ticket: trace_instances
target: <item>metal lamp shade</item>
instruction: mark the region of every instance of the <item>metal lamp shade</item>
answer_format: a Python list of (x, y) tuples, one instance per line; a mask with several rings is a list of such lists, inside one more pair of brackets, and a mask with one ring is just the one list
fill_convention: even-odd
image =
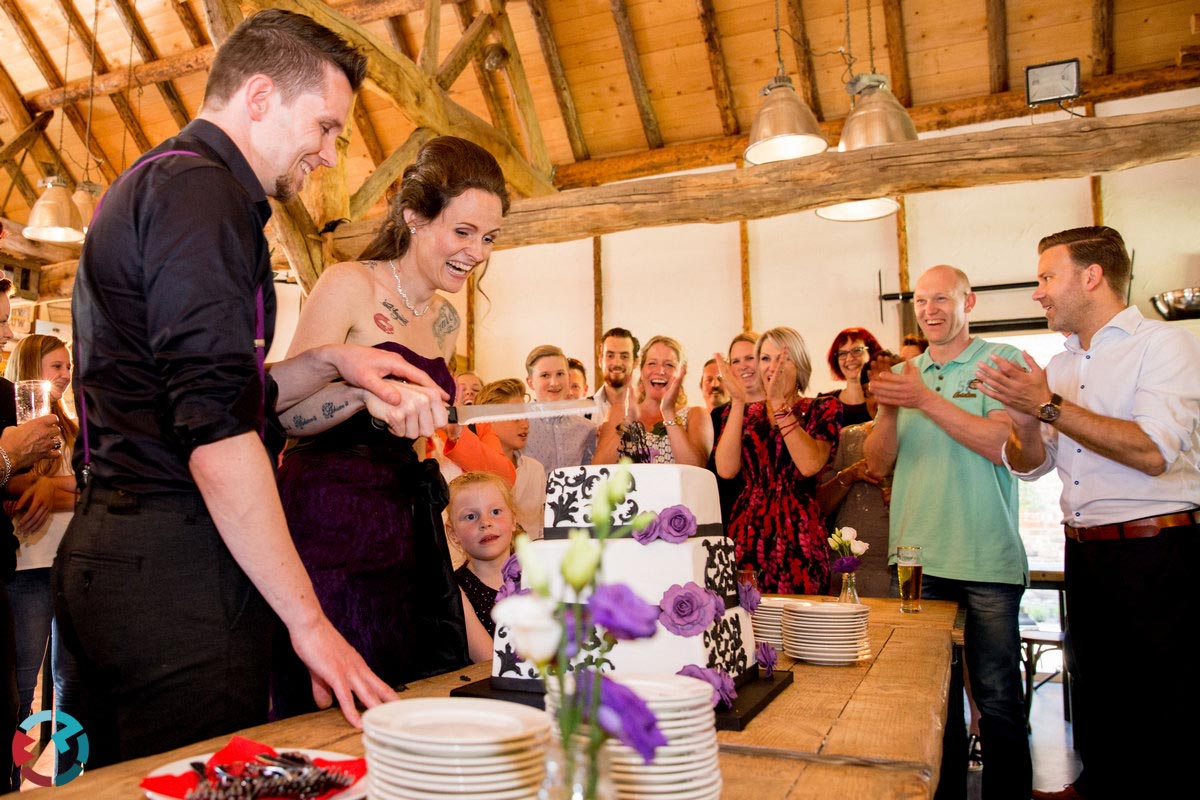
[(790, 79), (785, 75), (778, 75), (763, 89), (766, 98), (753, 123), (749, 139), (749, 144), (744, 153), (745, 162), (752, 165), (805, 157), (821, 153), (828, 149), (828, 144), (813, 113), (795, 92)]
[(64, 181), (57, 176), (45, 180), (46, 189), (31, 210), (28, 221), (23, 233), (27, 239), (46, 242), (61, 243), (78, 243), (83, 241), (82, 221), (79, 210), (73, 201)]
[(83, 225), (82, 230), (86, 234), (93, 216), (98, 205), (102, 189), (100, 185), (88, 180), (84, 180), (77, 184), (76, 190), (72, 196), (72, 200), (80, 215)]
[[(884, 83), (869, 84), (857, 94), (854, 107), (846, 119), (838, 149), (840, 153), (871, 147), (917, 140), (917, 131), (906, 111)], [(816, 210), (817, 216), (836, 221), (863, 221), (876, 219), (895, 213), (900, 205), (892, 198), (885, 197), (843, 203)]]

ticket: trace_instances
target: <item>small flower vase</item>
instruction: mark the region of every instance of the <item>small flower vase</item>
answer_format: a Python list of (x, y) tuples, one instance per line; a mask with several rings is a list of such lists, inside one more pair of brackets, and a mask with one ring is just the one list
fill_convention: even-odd
[(856, 585), (856, 576), (854, 572), (844, 572), (841, 590), (837, 601), (841, 603), (861, 604)]
[(537, 795), (537, 800), (617, 800), (617, 794), (611, 775), (609, 752), (602, 746), (593, 759), (589, 756), (587, 736), (572, 737), (570, 748), (563, 748), (559, 736), (555, 733), (546, 744), (545, 777)]

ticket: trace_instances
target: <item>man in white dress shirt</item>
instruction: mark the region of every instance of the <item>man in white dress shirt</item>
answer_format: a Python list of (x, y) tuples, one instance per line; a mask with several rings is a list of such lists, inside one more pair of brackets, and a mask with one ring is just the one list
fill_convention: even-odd
[(1190, 672), (1181, 659), (1200, 606), (1192, 582), (1200, 554), (1200, 339), (1177, 327), (1148, 319), (1126, 302), (1131, 266), (1121, 235), (1109, 227), (1089, 227), (1064, 231), (1040, 240), (1036, 300), (1044, 307), (1050, 328), (1068, 335), (1065, 351), (1052, 359), (1044, 372), (1026, 353), (1022, 364), (1001, 359), (978, 369), (984, 393), (1004, 403), (1014, 423), (1004, 450), (1005, 461), (1016, 476), (1030, 481), (1057, 467), (1062, 483), (1068, 624), (1077, 672), (1075, 718), (1084, 770), (1073, 784), (1054, 792), (1033, 792), (1034, 797), (1055, 800), (1176, 796), (1178, 773), (1170, 748), (1187, 738), (1200, 706)]

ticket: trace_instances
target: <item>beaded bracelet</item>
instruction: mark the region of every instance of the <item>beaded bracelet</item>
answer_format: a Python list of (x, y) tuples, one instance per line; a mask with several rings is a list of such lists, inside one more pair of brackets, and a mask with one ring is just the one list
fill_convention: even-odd
[(2, 480), (0, 480), (0, 488), (5, 487), (9, 481), (12, 473), (12, 466), (10, 458), (8, 454), (4, 448), (0, 447), (0, 456), (3, 460), (4, 466), (4, 476)]

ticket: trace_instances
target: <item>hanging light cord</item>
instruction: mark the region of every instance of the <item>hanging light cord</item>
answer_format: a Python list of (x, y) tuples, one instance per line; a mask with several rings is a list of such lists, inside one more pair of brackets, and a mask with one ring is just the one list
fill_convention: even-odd
[[(129, 51), (127, 58), (127, 85), (132, 85), (133, 79), (133, 65), (132, 61), (134, 46), (134, 38), (131, 30), (130, 37)], [(124, 172), (127, 164), (126, 159), (126, 147), (130, 134), (128, 126), (124, 126), (122, 137), (121, 154), (121, 168), (120, 172)], [(143, 87), (139, 84), (137, 91), (138, 93), (138, 116), (140, 116)]]
[(869, 67), (872, 74), (876, 73), (875, 59), (874, 58), (875, 52), (873, 36), (873, 26), (870, 0), (868, 0), (867, 5), (868, 42), (869, 52)]

